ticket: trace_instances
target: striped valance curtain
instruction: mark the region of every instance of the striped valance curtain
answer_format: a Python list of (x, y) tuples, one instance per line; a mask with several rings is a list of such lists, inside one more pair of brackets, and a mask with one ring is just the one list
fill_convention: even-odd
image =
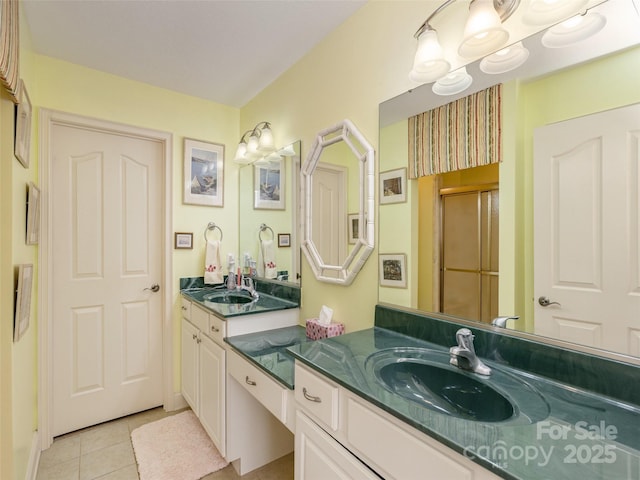
[(496, 85), (443, 106), (409, 118), (409, 170), (410, 178), (414, 178), (491, 164), (502, 161), (501, 135), (501, 99), (502, 85)]

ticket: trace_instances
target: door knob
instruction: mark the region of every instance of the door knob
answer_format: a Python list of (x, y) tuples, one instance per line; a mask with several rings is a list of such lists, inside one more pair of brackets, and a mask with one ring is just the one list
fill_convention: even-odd
[(160, 289), (160, 288), (159, 284), (154, 284), (150, 287), (144, 288), (144, 290), (149, 290), (154, 293), (159, 291)]
[(551, 301), (548, 297), (544, 296), (542, 296), (538, 298), (538, 302), (541, 306), (546, 307), (552, 305), (556, 305), (561, 306), (560, 302)]

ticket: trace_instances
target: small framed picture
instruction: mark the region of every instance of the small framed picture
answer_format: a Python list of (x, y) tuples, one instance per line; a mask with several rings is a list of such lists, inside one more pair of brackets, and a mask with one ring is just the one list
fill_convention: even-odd
[(380, 254), (379, 258), (380, 286), (403, 288), (407, 288), (406, 271), (406, 254)]
[(14, 148), (14, 153), (16, 157), (25, 168), (29, 168), (30, 160), (31, 127), (32, 119), (32, 106), (23, 80), (21, 79), (18, 86), (18, 104), (16, 108), (16, 124)]
[(379, 183), (380, 189), (379, 194), (380, 204), (388, 204), (405, 202), (406, 198), (407, 168), (401, 168), (394, 170), (386, 171), (380, 173), (380, 179)]
[(278, 236), (278, 247), (290, 247), (291, 245), (291, 234), (287, 233), (279, 233)]
[(33, 264), (22, 264), (18, 266), (18, 272), (15, 307), (14, 330), (14, 342), (19, 341), (29, 327), (30, 319), (30, 315), (31, 295), (33, 279)]
[(356, 213), (352, 214), (348, 214), (347, 218), (348, 222), (348, 244), (355, 244), (360, 237), (359, 218), (359, 214)]
[(39, 243), (40, 208), (40, 190), (32, 181), (29, 184), (27, 199), (27, 213), (26, 236), (26, 245), (34, 245)]
[(188, 204), (223, 207), (224, 167), (224, 145), (185, 138), (184, 143), (184, 190), (183, 203)]
[(258, 164), (254, 166), (254, 209), (267, 209), (284, 210), (285, 206), (284, 191), (283, 187), (285, 184), (284, 159), (274, 161), (270, 161), (265, 164)]
[(193, 233), (179, 232), (175, 232), (175, 238), (174, 249), (193, 249)]

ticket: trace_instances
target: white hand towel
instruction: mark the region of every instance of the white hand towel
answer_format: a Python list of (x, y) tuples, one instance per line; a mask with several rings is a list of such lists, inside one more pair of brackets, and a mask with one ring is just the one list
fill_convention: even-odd
[(275, 260), (275, 253), (274, 244), (273, 240), (261, 240), (261, 248), (262, 258), (264, 269), (264, 277), (270, 279), (275, 279), (277, 276), (277, 270)]
[(207, 284), (220, 284), (224, 282), (224, 278), (220, 258), (220, 241), (216, 240), (208, 240), (206, 245), (204, 283)]

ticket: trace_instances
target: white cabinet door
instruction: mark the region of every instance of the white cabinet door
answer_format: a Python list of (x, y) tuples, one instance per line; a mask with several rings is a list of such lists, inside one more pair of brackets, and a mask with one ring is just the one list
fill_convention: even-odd
[(298, 411), (296, 418), (295, 451), (295, 480), (324, 480), (328, 479), (361, 480), (379, 480), (380, 478), (335, 440), (320, 428), (304, 414)]
[(183, 318), (181, 332), (181, 371), (182, 385), (181, 390), (183, 396), (193, 411), (198, 415), (198, 366), (199, 362), (198, 353), (198, 347), (199, 333), (198, 329), (189, 322)]
[(225, 450), (225, 350), (218, 345), (205, 335), (200, 335), (201, 341), (199, 345), (199, 404), (200, 408), (199, 417), (201, 423), (220, 452), (224, 456)]

